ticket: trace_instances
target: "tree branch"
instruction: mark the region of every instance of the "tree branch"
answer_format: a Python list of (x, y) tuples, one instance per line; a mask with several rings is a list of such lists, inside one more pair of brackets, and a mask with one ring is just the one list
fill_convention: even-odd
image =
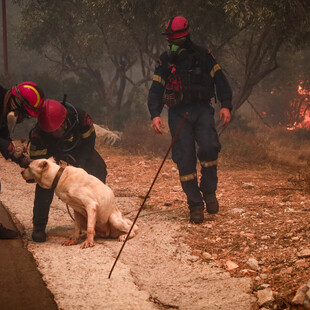
[(271, 128), (271, 127), (263, 118), (261, 114), (257, 111), (255, 107), (251, 102), (251, 100), (250, 102), (248, 98), (247, 101), (253, 110), (258, 116), (261, 120), (267, 127)]

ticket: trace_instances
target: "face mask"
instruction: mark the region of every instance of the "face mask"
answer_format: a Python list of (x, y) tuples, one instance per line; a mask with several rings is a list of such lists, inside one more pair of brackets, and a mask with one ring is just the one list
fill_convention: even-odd
[(170, 45), (169, 55), (174, 58), (178, 56), (179, 51), (181, 50), (179, 45), (173, 44)]
[(188, 50), (177, 45), (173, 44), (172, 44), (168, 53), (170, 57), (171, 57), (175, 60), (181, 61), (181, 60), (186, 58), (188, 55)]
[(180, 48), (180, 46), (173, 44), (172, 44), (170, 48), (170, 49), (172, 53), (176, 53), (179, 48)]

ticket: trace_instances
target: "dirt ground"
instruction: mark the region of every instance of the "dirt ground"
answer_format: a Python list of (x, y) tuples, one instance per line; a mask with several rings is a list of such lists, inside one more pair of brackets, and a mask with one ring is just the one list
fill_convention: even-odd
[[(173, 162), (168, 159), (147, 203), (147, 209), (173, 221), (179, 221), (185, 234), (183, 240), (191, 249), (191, 253), (199, 257), (202, 261), (225, 269), (228, 261), (236, 263), (239, 267), (229, 271), (232, 277), (251, 278), (253, 294), (264, 287), (268, 287), (272, 289), (275, 300), (272, 306), (281, 309), (293, 308), (291, 302), (298, 288), (307, 282), (310, 278), (310, 258), (301, 256), (302, 251), (310, 249), (309, 239), (310, 235), (310, 208), (309, 181), (305, 175), (282, 167), (266, 166), (239, 165), (221, 162), (219, 166), (219, 175), (218, 196), (222, 211), (214, 217), (206, 215), (206, 221), (201, 225), (193, 225), (188, 223), (188, 211), (185, 203), (186, 199), (178, 182), (178, 173)], [(150, 176), (154, 176), (160, 164), (161, 160), (134, 158), (131, 163), (131, 167), (137, 162), (137, 174), (141, 189)], [(126, 178), (122, 168), (115, 174), (115, 181), (124, 190), (126, 186)], [(259, 264), (257, 269), (251, 268), (247, 263), (250, 258), (255, 258)], [(143, 172), (138, 168), (143, 166)], [(127, 185), (129, 191), (133, 188)]]
[[(139, 234), (127, 243), (110, 280), (108, 275), (121, 244), (114, 240), (96, 239), (96, 247), (82, 250), (78, 246), (64, 247), (60, 244), (73, 233), (73, 224), (64, 204), (55, 198), (50, 212), (47, 242), (41, 244), (30, 242), (34, 185), (25, 183), (19, 174), (21, 170), (13, 164), (0, 159), (2, 189), (1, 200), (10, 212), (24, 234), (24, 239), (30, 252), (34, 255), (47, 286), (54, 295), (57, 304), (60, 309), (243, 309), (258, 309), (256, 295), (258, 290), (268, 287), (272, 289), (275, 301), (265, 307), (272, 309), (290, 309), (290, 302), (297, 289), (310, 279), (310, 258), (300, 258), (300, 251), (310, 248), (309, 241), (310, 198), (303, 188), (296, 174), (273, 167), (240, 167), (220, 162), (218, 196), (222, 212), (212, 217), (208, 216), (202, 225), (189, 224), (186, 200), (179, 183), (177, 170), (171, 160), (167, 161), (138, 220)], [(134, 218), (160, 164), (161, 159), (123, 154), (116, 149), (108, 148), (101, 151), (108, 167), (108, 184), (115, 192), (118, 206), (127, 217)], [(255, 258), (258, 263), (257, 269), (247, 264), (248, 258)], [(239, 266), (228, 271), (227, 262), (234, 262)]]

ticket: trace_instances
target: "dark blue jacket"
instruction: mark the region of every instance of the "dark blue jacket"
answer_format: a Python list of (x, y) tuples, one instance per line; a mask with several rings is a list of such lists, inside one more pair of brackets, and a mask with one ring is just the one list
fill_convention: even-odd
[[(92, 118), (85, 111), (78, 109), (75, 110), (67, 106), (68, 114), (66, 120), (66, 122), (75, 126), (65, 139), (55, 137), (50, 134), (43, 131), (38, 123), (30, 133), (30, 155), (31, 159), (48, 158), (52, 156), (58, 161), (63, 160), (77, 166), (84, 167), (85, 163), (91, 156), (95, 148), (95, 144), (96, 134)], [(70, 158), (74, 159), (74, 162), (69, 162)], [(76, 123), (76, 116), (78, 120)]]
[(8, 157), (6, 152), (11, 142), (10, 136), (9, 135), (9, 131), (7, 125), (6, 118), (5, 120), (6, 115), (3, 115), (3, 110), (4, 98), (8, 90), (8, 89), (3, 88), (0, 84), (0, 151), (3, 156), (7, 159)]
[[(152, 119), (160, 115), (162, 111), (164, 104), (162, 101), (163, 96), (167, 79), (171, 73), (171, 67), (174, 66), (177, 68), (185, 68), (188, 64), (190, 55), (201, 55), (201, 63), (205, 74), (204, 79), (210, 79), (211, 93), (202, 102), (206, 104), (210, 104), (210, 100), (215, 94), (214, 88), (215, 88), (217, 97), (221, 103), (221, 107), (224, 108), (232, 109), (232, 90), (220, 66), (216, 61), (211, 52), (196, 45), (189, 40), (186, 44), (185, 48), (188, 52), (186, 56), (179, 59), (176, 57), (171, 57), (167, 51), (161, 54), (157, 61), (152, 84), (149, 92), (148, 101), (148, 106)], [(202, 81), (202, 86), (205, 81)], [(191, 103), (195, 105), (195, 102)]]

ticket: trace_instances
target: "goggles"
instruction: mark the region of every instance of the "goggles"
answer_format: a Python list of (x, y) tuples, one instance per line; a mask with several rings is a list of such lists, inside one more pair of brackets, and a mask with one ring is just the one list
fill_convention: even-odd
[(186, 37), (181, 37), (183, 38), (173, 39), (168, 39), (167, 37), (167, 40), (170, 46), (171, 45), (175, 45), (180, 46), (186, 41)]

